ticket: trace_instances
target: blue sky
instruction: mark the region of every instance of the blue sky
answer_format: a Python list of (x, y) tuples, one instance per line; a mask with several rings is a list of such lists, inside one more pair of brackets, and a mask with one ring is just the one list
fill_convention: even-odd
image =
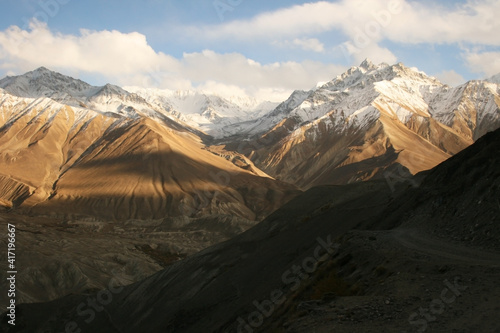
[(350, 66), (357, 65), (367, 56), (375, 62), (403, 63), (437, 77), (447, 84), (456, 85), (471, 79), (484, 78), (500, 72), (500, 2), (496, 0), (427, 1), (395, 0), (288, 1), (236, 0), (146, 0), (142, 1), (122, 0), (3, 0), (0, 15), (0, 76), (15, 75), (43, 66), (79, 78), (96, 85), (110, 82), (124, 86), (135, 85), (169, 89), (199, 89), (237, 94), (247, 94), (262, 98), (281, 100), (294, 89), (309, 89), (319, 82), (330, 80)]

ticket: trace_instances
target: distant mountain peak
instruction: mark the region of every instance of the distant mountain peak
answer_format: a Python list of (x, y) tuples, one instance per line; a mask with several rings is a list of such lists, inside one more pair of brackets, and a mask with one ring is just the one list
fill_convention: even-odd
[(99, 90), (98, 94), (111, 95), (129, 95), (129, 92), (118, 86), (111, 84), (107, 83)]
[(368, 58), (367, 58), (358, 66), (361, 68), (368, 70), (376, 69), (378, 67)]
[[(80, 106), (87, 103), (90, 97), (94, 103), (98, 97), (105, 99), (107, 104), (111, 98), (118, 97), (119, 100), (122, 96), (129, 96), (130, 93), (118, 86), (109, 83), (102, 86), (93, 86), (79, 79), (53, 71), (43, 66), (19, 76), (6, 77), (0, 81), (0, 88), (2, 88), (7, 92), (15, 96), (32, 98), (47, 97), (59, 102), (75, 106)], [(108, 111), (108, 105), (104, 108)], [(99, 107), (94, 104), (94, 108)]]
[(40, 80), (40, 77), (49, 77), (66, 82), (73, 80), (80, 81), (78, 80), (73, 78), (51, 70), (43, 66), (40, 67), (32, 71), (26, 73), (22, 75), (15, 77), (26, 77), (33, 81), (36, 80)]
[(42, 66), (38, 68), (31, 72), (36, 72), (40, 73), (47, 72), (54, 73), (54, 72), (47, 68), (43, 66)]
[(52, 71), (47, 68), (42, 66), (34, 70), (18, 76), (10, 76), (0, 80), (0, 87), (11, 94), (21, 97), (29, 97), (31, 98), (46, 97), (63, 93), (74, 95), (88, 90), (92, 88), (92, 86), (80, 80)]
[(352, 67), (321, 87), (322, 88), (334, 91), (343, 91), (354, 87), (364, 89), (365, 86), (368, 86), (376, 82), (387, 81), (393, 81), (394, 79), (403, 80), (410, 82), (419, 82), (431, 85), (438, 86), (443, 84), (436, 79), (431, 77), (415, 68), (406, 67), (402, 62), (393, 65), (389, 65), (386, 63), (382, 63), (375, 65), (370, 59), (366, 59), (357, 67)]

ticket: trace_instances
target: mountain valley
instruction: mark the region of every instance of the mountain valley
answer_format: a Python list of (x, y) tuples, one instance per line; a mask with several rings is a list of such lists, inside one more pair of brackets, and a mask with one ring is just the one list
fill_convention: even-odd
[[(22, 331), (63, 331), (69, 328), (92, 332), (135, 332), (139, 331), (164, 332), (330, 332), (412, 332), (421, 331), (496, 332), (500, 327), (496, 320), (500, 290), (497, 282), (500, 266), (499, 238), (500, 208), (498, 204), (500, 184), (499, 162), (500, 130), (483, 136), (473, 145), (429, 171), (397, 184), (393, 189), (383, 180), (372, 180), (340, 186), (320, 186), (312, 188), (283, 206), (256, 226), (237, 236), (192, 255), (141, 281), (123, 288), (109, 287), (105, 299), (103, 291), (79, 295), (70, 295), (49, 303), (20, 305)], [(89, 308), (96, 299), (99, 307)]]

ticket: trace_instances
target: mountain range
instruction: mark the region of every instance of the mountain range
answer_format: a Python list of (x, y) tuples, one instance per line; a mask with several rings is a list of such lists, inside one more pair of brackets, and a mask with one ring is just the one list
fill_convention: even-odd
[(403, 176), (409, 173), (413, 174), (429, 169), (462, 150), (487, 132), (500, 127), (499, 98), (499, 85), (483, 81), (471, 81), (455, 88), (447, 86), (419, 71), (400, 64), (390, 66), (386, 64), (375, 65), (366, 59), (359, 67), (354, 67), (331, 81), (309, 92), (296, 91), (273, 111), (258, 121), (248, 132), (268, 128), (252, 137), (252, 141), (237, 144), (229, 143), (228, 147), (244, 153), (260, 168), (271, 176), (296, 185), (303, 189), (322, 184), (341, 184), (390, 175)]
[(500, 127), (500, 86), (489, 81), (470, 81), (458, 87), (450, 87), (417, 70), (403, 65), (374, 64), (366, 59), (360, 66), (352, 68), (328, 82), (309, 91), (294, 91), (289, 99), (273, 108), (274, 104), (248, 99), (225, 99), (220, 96), (189, 92), (178, 92), (133, 88), (133, 92), (108, 84), (99, 88), (41, 67), (24, 75), (0, 79), (1, 116), (0, 121), (0, 168), (1, 204), (46, 214), (83, 215), (123, 220), (136, 218), (143, 219), (165, 216), (201, 216), (209, 214), (233, 214), (253, 220), (261, 219), (303, 190), (323, 184), (344, 184), (376, 178), (402, 178), (431, 168), (467, 147), (487, 132)]
[(125, 287), (109, 284), (107, 289), (81, 294), (71, 294), (51, 302), (20, 305), (18, 309), (18, 327), (3, 325), (0, 332), (139, 332), (343, 332), (497, 332), (500, 328), (497, 320), (499, 299), (500, 247), (499, 239), (500, 207), (498, 200), (500, 193), (500, 129), (479, 138), (477, 142), (431, 170), (410, 178), (415, 186), (399, 183), (392, 188), (381, 178), (339, 186), (317, 186), (296, 197), (249, 230), (225, 242), (217, 244), (173, 264), (149, 277)]
[[(499, 75), (453, 87), (404, 64), (374, 64), (369, 60), (308, 91), (296, 90), (280, 104), (239, 96), (227, 98), (211, 93), (92, 85), (42, 67), (22, 75), (0, 79), (0, 224), (14, 223), (18, 226), (16, 259), (26, 268), (18, 286), (20, 332), (64, 331), (70, 325), (91, 332), (201, 332), (267, 331), (288, 332), (342, 332), (387, 330), (389, 320), (397, 332), (432, 324), (438, 330), (466, 328), (470, 331), (495, 331), (493, 321), (487, 321), (497, 309), (498, 243), (500, 90)], [(440, 293), (444, 279), (466, 282), (474, 305), (471, 310), (458, 301), (452, 304), (458, 309), (441, 314), (447, 325), (412, 315)], [(104, 294), (112, 294), (112, 300), (86, 320), (81, 305)], [(319, 253), (313, 266), (308, 266), (312, 254)], [(481, 297), (483, 289), (490, 289), (490, 298)], [(6, 253), (1, 253), (0, 260), (7, 263)], [(118, 283), (119, 288), (108, 285), (110, 280)]]
[(166, 110), (149, 103), (141, 97), (109, 84), (102, 87), (94, 87), (80, 81), (41, 68), (19, 77), (9, 77), (0, 81), (1, 92), (0, 169), (0, 186), (3, 190), (0, 199), (4, 205), (24, 208), (42, 213), (56, 212), (73, 216), (84, 215), (112, 219), (157, 218), (165, 216), (194, 216), (214, 214), (235, 214), (251, 220), (261, 219), (299, 192), (295, 187), (273, 179), (253, 166), (252, 162), (237, 153), (229, 160), (205, 149), (206, 134), (181, 122)]

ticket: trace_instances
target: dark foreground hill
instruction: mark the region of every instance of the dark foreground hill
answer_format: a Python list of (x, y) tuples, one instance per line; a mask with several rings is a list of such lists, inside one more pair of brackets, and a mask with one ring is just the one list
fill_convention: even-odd
[(256, 226), (228, 241), (218, 244), (174, 264), (147, 279), (123, 288), (116, 288), (111, 280), (109, 289), (87, 295), (71, 295), (45, 304), (23, 304), (17, 308), (16, 327), (9, 327), (4, 316), (1, 332), (425, 332), (499, 332), (500, 290), (498, 279), (500, 272), (500, 130), (484, 136), (471, 146), (430, 171), (411, 178), (403, 178), (397, 173), (388, 173), (385, 180), (372, 181), (342, 186), (325, 186), (313, 188), (288, 203)]

